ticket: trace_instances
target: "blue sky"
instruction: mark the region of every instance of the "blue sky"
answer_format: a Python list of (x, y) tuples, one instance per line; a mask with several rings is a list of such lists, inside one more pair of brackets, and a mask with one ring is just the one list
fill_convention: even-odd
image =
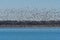
[(0, 0), (0, 8), (23, 8), (27, 7), (34, 8), (60, 8), (60, 0)]

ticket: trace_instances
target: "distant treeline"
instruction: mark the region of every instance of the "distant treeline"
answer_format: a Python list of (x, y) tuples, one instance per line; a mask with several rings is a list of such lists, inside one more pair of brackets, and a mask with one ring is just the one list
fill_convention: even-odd
[(0, 25), (60, 25), (60, 21), (0, 21)]

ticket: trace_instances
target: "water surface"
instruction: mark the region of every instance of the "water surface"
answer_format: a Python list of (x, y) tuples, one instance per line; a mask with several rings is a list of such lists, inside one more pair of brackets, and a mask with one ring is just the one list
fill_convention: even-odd
[(60, 28), (0, 28), (0, 40), (60, 40)]

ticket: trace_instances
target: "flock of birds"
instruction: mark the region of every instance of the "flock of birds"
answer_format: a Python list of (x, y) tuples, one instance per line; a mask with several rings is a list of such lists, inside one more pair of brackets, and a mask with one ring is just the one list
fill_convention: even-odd
[(21, 21), (26, 20), (35, 21), (39, 21), (43, 20), (43, 21), (56, 20), (60, 20), (60, 9), (50, 9), (44, 8), (45, 9), (40, 9), (34, 8), (36, 9), (32, 9), (26, 8), (28, 9), (18, 8), (19, 9), (14, 8), (10, 9), (11, 8), (7, 9), (9, 8), (5, 9), (0, 9), (0, 20), (14, 20)]

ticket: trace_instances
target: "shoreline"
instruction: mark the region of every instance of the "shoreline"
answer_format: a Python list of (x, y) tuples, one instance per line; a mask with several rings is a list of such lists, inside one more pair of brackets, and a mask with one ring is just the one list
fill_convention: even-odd
[(3, 27), (1, 28), (6, 27), (60, 27), (60, 21), (0, 21), (0, 27)]
[(0, 28), (47, 28), (45, 27), (49, 28), (53, 28), (56, 27), (54, 28), (59, 27), (60, 29), (60, 25), (53, 25), (55, 26), (49, 25), (0, 25)]

